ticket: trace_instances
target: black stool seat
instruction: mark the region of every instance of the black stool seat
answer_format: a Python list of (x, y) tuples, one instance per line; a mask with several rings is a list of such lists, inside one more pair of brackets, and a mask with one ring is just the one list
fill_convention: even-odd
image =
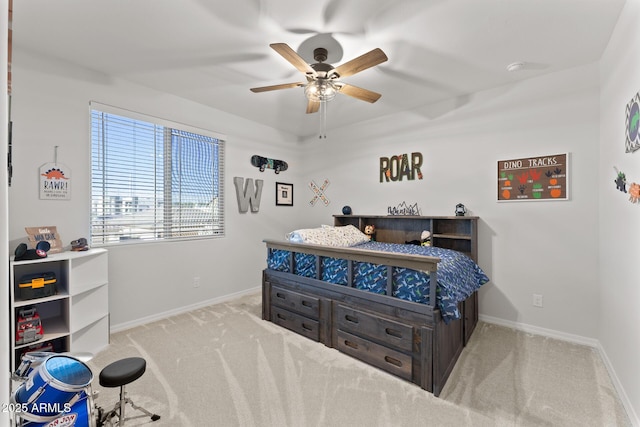
[(130, 383), (138, 379), (145, 373), (146, 367), (146, 360), (139, 357), (132, 357), (128, 358), (122, 359), (107, 365), (99, 374), (99, 382), (101, 386), (108, 387), (120, 387)]
[(117, 427), (123, 427), (126, 420), (138, 417), (125, 418), (125, 411), (126, 404), (130, 404), (134, 409), (142, 412), (153, 421), (160, 419), (159, 415), (153, 414), (147, 410), (134, 404), (132, 400), (126, 395), (125, 386), (141, 377), (145, 373), (146, 367), (146, 359), (139, 357), (129, 357), (114, 362), (105, 367), (99, 374), (99, 382), (102, 387), (120, 387), (120, 399), (109, 412), (103, 413), (101, 407), (99, 413), (99, 426), (109, 425), (113, 426), (113, 418), (117, 416)]

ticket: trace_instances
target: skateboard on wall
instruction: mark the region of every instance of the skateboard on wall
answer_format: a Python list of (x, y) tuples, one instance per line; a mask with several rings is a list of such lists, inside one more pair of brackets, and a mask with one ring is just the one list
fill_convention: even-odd
[(277, 174), (288, 169), (288, 165), (285, 161), (273, 159), (268, 158), (256, 155), (251, 156), (251, 164), (254, 166), (259, 168), (262, 173), (266, 169), (274, 169), (275, 173)]

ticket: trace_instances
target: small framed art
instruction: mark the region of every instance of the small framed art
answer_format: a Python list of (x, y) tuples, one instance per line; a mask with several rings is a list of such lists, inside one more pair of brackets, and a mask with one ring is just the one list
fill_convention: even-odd
[(276, 206), (293, 206), (293, 184), (282, 183), (276, 182)]

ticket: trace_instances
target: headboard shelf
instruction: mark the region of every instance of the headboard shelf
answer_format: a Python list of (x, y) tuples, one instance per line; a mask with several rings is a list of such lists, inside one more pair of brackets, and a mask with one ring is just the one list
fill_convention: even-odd
[(376, 240), (381, 242), (398, 243), (403, 243), (414, 240), (419, 240), (423, 230), (431, 231), (432, 246), (455, 250), (464, 253), (477, 262), (477, 227), (478, 217), (474, 216), (395, 216), (373, 215), (334, 215), (334, 225), (338, 226), (353, 225), (363, 231), (366, 225), (374, 225), (376, 229)]

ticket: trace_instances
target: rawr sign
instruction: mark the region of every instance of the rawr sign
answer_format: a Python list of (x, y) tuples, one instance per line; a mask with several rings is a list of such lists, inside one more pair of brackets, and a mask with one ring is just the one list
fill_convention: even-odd
[(71, 198), (71, 169), (60, 163), (46, 163), (39, 168), (40, 199), (57, 200), (67, 200)]

